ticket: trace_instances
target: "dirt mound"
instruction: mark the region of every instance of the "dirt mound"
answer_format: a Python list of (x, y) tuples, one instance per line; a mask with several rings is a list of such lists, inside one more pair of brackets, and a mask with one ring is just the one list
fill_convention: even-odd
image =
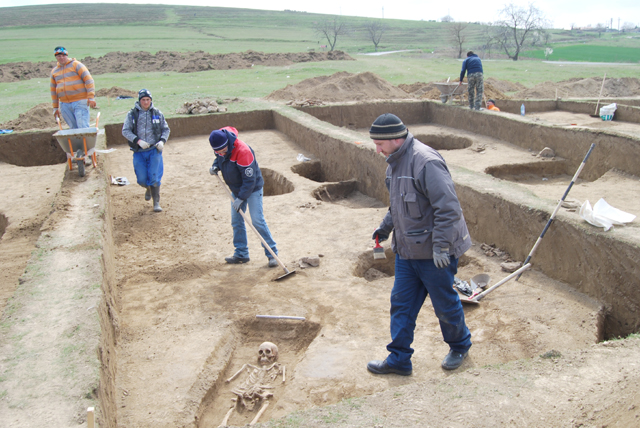
[(137, 97), (138, 93), (135, 91), (125, 89), (115, 86), (108, 89), (104, 88), (96, 91), (96, 97), (103, 97), (116, 98), (119, 96), (126, 96)]
[(393, 85), (371, 72), (366, 72), (355, 74), (344, 72), (339, 72), (329, 76), (320, 76), (304, 80), (295, 85), (289, 85), (268, 95), (265, 99), (284, 101), (306, 99), (312, 99), (327, 102), (362, 101), (380, 99), (407, 99), (412, 97), (401, 89)]
[[(21, 114), (15, 119), (0, 125), (0, 129), (11, 129), (15, 131), (23, 131), (35, 129), (40, 129), (58, 128), (58, 125), (53, 115), (53, 110), (50, 103), (43, 103), (34, 107), (26, 112)], [(62, 118), (61, 118), (62, 125), (67, 125)]]
[[(520, 91), (513, 95), (513, 98), (520, 99), (555, 99), (557, 89), (557, 96), (563, 98), (598, 98), (600, 94), (600, 90), (602, 86), (602, 79), (597, 77), (582, 79), (576, 78), (559, 82), (553, 82), (547, 81), (530, 88)], [(627, 97), (640, 95), (640, 79), (636, 78), (615, 78), (605, 80), (604, 88), (602, 90), (602, 97)]]
[(504, 93), (509, 92), (514, 92), (524, 90), (527, 88), (523, 85), (521, 83), (504, 80), (499, 80), (490, 76), (489, 78), (485, 79), (484, 82), (485, 85), (489, 84), (494, 88)]
[[(158, 51), (155, 55), (148, 52), (111, 52), (100, 58), (87, 57), (79, 60), (87, 66), (92, 75), (112, 73), (171, 71), (186, 73), (209, 70), (219, 70), (251, 68), (256, 65), (271, 66), (282, 66), (302, 62), (353, 60), (349, 55), (341, 51), (288, 53), (264, 53), (251, 50), (241, 53), (218, 54), (214, 55), (201, 51), (181, 53), (177, 52)], [(29, 62), (11, 63), (0, 65), (0, 82), (12, 82), (35, 78), (48, 78), (51, 70), (55, 65), (55, 61), (33, 63)]]
[[(433, 83), (445, 83), (445, 81), (441, 82), (434, 82), (428, 83), (418, 82), (411, 84), (401, 84), (397, 86), (406, 92), (417, 98), (435, 100), (439, 100), (442, 93)], [(500, 89), (494, 86), (492, 82), (488, 82), (488, 78), (484, 83), (484, 93), (486, 98), (499, 99), (509, 99), (509, 97), (503, 93)]]

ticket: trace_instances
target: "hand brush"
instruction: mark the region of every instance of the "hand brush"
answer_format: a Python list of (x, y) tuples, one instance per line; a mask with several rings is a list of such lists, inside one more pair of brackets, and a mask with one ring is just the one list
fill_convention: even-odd
[(374, 259), (386, 259), (385, 251), (383, 247), (379, 244), (379, 239), (377, 234), (376, 237), (376, 244), (373, 249), (373, 253)]

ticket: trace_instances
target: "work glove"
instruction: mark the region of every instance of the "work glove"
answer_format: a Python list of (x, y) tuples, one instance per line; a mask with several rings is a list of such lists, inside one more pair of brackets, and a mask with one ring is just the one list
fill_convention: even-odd
[(374, 232), (371, 239), (375, 240), (377, 235), (379, 242), (383, 242), (389, 238), (389, 232), (379, 227)]
[(97, 104), (95, 100), (87, 100), (87, 104), (90, 108), (94, 108), (94, 110), (97, 106)]
[(143, 140), (139, 140), (137, 144), (144, 150), (145, 149), (147, 149), (151, 146), (147, 142)]
[(55, 108), (53, 112), (54, 117), (56, 118), (60, 118), (60, 112), (58, 108)]
[(241, 199), (237, 198), (233, 201), (232, 205), (236, 212), (239, 212), (241, 208), (245, 201)]
[(162, 152), (163, 151), (164, 143), (163, 141), (159, 141), (156, 145), (157, 146), (155, 146), (158, 151), (158, 152)]
[(209, 170), (210, 174), (213, 175), (217, 175), (220, 170), (217, 166), (211, 166)]
[(444, 268), (450, 264), (450, 257), (448, 252), (448, 248), (442, 249), (438, 247), (433, 247), (433, 259), (434, 263), (437, 268)]

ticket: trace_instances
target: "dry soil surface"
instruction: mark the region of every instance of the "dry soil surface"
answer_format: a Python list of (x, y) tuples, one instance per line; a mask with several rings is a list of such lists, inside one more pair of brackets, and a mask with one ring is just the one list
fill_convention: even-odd
[[(278, 344), (287, 379), (272, 383), (274, 395), (261, 419), (283, 418), (273, 424), (284, 426), (406, 427), (411, 426), (636, 426), (640, 417), (639, 399), (638, 338), (598, 344), (602, 305), (534, 270), (500, 288), (476, 306), (464, 307), (474, 346), (463, 366), (453, 373), (443, 371), (439, 364), (447, 351), (430, 304), (426, 302), (416, 328), (413, 376), (376, 376), (366, 371), (367, 360), (385, 358), (388, 339), (389, 296), (393, 281), (393, 256), (387, 248), (387, 260), (374, 261), (370, 236), (387, 210), (379, 201), (348, 189), (347, 184), (319, 182), (293, 170), (304, 170), (296, 155), (314, 158), (277, 130), (241, 133), (240, 137), (253, 147), (266, 179), (264, 211), (285, 265), (296, 274), (274, 282), (284, 271), (281, 267), (270, 269), (258, 239), (248, 230), (251, 263), (229, 266), (223, 259), (233, 253), (229, 199), (221, 183), (207, 172), (214, 157), (205, 136), (169, 140), (164, 152), (165, 174), (161, 191), (163, 212), (154, 214), (139, 185), (111, 186), (108, 198), (99, 189), (108, 174), (135, 181), (130, 152), (124, 145), (104, 156), (98, 169), (89, 168), (85, 179), (63, 166), (22, 168), (0, 163), (0, 175), (10, 184), (0, 191), (1, 256), (3, 269), (2, 296), (12, 299), (4, 310), (0, 351), (0, 414), (5, 426), (73, 426), (85, 423), (83, 409), (93, 402), (96, 385), (86, 381), (95, 370), (95, 304), (98, 297), (96, 225), (108, 202), (113, 214), (119, 335), (116, 388), (117, 420), (120, 427), (161, 427), (194, 426), (218, 426), (232, 404), (232, 389), (248, 380), (243, 377), (224, 383), (246, 363), (255, 364), (259, 344), (267, 340)], [(435, 145), (442, 137), (472, 142), (442, 153), (456, 176), (456, 167), (482, 173), (487, 167), (541, 161), (531, 153), (510, 144), (443, 127), (427, 125), (411, 127), (423, 142)], [(592, 183), (577, 183), (570, 195), (581, 201), (607, 196), (609, 203), (627, 212), (638, 213), (638, 180), (611, 172)], [(478, 243), (461, 259), (458, 276), (466, 281), (478, 273), (489, 273), (493, 283), (507, 275), (499, 265), (505, 260), (486, 248), (492, 243)], [(506, 187), (516, 194), (524, 191), (557, 202), (572, 177), (515, 177)], [(256, 410), (231, 414), (230, 425), (243, 426), (253, 420)], [(364, 148), (375, 150), (365, 130), (349, 131)], [(255, 315), (303, 316), (305, 321), (261, 319)], [(301, 257), (318, 257), (318, 268), (299, 263)], [(74, 295), (72, 306), (62, 299), (56, 295)], [(558, 216), (575, 216), (577, 212), (563, 209)], [(22, 274), (30, 256), (32, 271)], [(621, 190), (612, 196), (611, 183)]]

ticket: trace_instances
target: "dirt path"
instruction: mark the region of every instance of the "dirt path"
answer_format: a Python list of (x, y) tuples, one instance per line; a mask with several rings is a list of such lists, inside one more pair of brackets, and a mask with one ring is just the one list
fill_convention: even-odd
[(0, 174), (4, 182), (13, 184), (2, 191), (0, 209), (9, 218), (9, 225), (1, 243), (3, 281), (0, 288), (4, 312), (2, 316), (0, 348), (0, 425), (8, 427), (48, 426), (74, 426), (86, 423), (86, 408), (94, 405), (99, 385), (96, 375), (99, 367), (95, 352), (100, 332), (96, 309), (101, 297), (101, 230), (96, 227), (104, 208), (103, 176), (95, 171), (80, 179), (76, 171), (67, 174), (62, 182), (66, 165), (22, 168), (1, 164)]

